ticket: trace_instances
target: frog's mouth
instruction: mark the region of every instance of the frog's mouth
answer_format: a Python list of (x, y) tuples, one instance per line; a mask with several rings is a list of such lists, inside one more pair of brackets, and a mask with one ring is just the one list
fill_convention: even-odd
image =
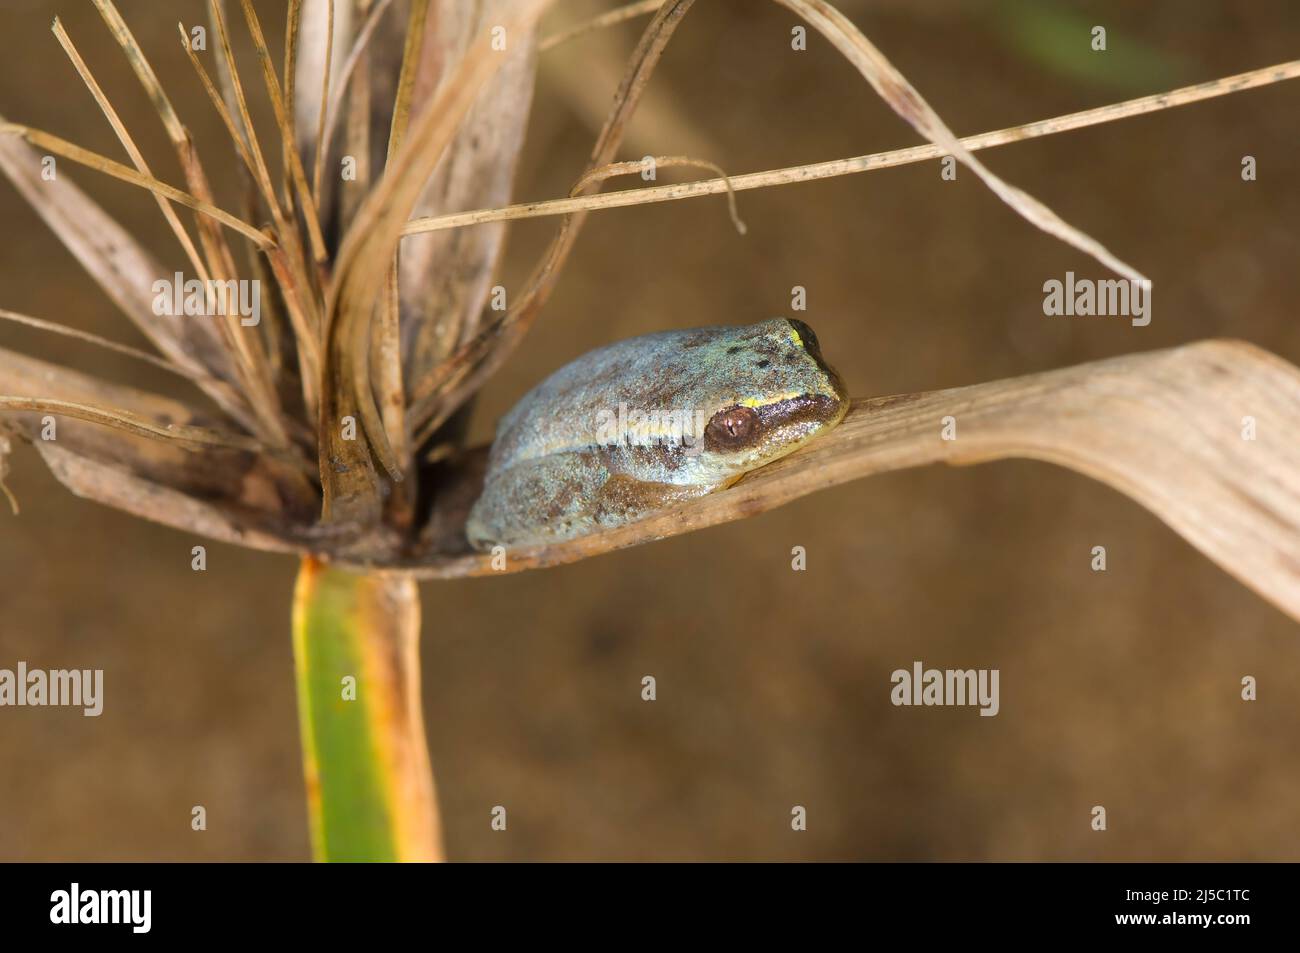
[(836, 422), (843, 416), (845, 403), (841, 398), (820, 394), (811, 394), (782, 400), (757, 409), (766, 429), (774, 429), (780, 427), (795, 427), (808, 424), (821, 425)]
[(813, 394), (784, 399), (757, 409), (761, 421), (766, 443), (770, 446), (778, 444), (790, 446), (773, 456), (782, 456), (840, 422), (847, 410), (848, 401), (840, 397), (821, 394)]

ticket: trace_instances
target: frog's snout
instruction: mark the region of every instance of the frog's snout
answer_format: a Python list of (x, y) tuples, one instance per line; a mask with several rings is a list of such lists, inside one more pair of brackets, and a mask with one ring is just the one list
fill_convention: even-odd
[(796, 318), (785, 319), (794, 331), (804, 351), (824, 376), (825, 381), (824, 386), (818, 388), (815, 396), (826, 399), (821, 407), (824, 413), (821, 422), (830, 423), (838, 422), (847, 409), (849, 398), (842, 379), (836, 370), (827, 363), (821, 351), (819, 339), (810, 326)]

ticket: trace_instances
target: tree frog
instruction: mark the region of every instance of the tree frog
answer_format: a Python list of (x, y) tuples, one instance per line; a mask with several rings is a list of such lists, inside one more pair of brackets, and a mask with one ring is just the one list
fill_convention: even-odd
[(627, 523), (658, 509), (731, 486), (746, 473), (786, 455), (840, 423), (850, 403), (838, 374), (824, 362), (815, 333), (802, 321), (780, 318), (745, 326), (666, 331), (623, 340), (587, 353), (560, 369), (528, 393), (499, 423), (481, 494), (469, 514), (465, 533), (475, 549), (552, 542)]

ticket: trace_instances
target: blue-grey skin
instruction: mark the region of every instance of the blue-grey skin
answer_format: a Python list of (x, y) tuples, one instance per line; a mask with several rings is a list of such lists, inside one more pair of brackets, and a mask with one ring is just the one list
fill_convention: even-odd
[[(748, 326), (716, 327), (656, 333), (611, 344), (576, 359), (535, 387), (501, 420), (491, 452), (483, 491), (467, 520), (467, 538), (477, 549), (558, 541), (636, 520), (648, 512), (729, 486), (746, 473), (783, 456), (839, 423), (849, 404), (838, 375), (823, 362), (814, 333), (800, 321), (775, 319)], [(681, 440), (618, 439), (611, 422), (617, 420), (621, 404), (642, 415), (681, 412), (697, 425), (682, 436), (670, 420), (658, 433)]]

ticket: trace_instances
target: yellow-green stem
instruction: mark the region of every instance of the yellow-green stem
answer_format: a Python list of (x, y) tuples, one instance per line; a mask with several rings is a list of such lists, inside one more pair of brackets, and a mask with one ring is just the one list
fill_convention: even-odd
[(418, 645), (420, 612), (416, 582), (397, 574), (344, 572), (309, 558), (301, 562), (293, 608), (293, 638), (309, 819), (314, 857), (322, 861), (430, 861), (442, 859), (441, 835), (421, 711)]

